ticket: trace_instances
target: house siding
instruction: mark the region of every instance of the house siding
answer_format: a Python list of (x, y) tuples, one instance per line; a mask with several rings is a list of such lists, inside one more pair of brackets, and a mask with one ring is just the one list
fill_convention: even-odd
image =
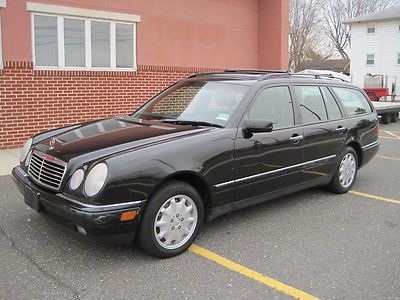
[[(400, 65), (397, 64), (397, 56), (400, 51), (400, 30), (399, 32), (400, 18), (399, 20), (381, 21), (375, 22), (376, 32), (372, 34), (367, 34), (367, 28), (369, 23), (357, 23), (352, 25), (351, 30), (351, 49), (350, 53), (351, 59), (351, 68), (352, 82), (360, 87), (364, 87), (364, 76), (369, 73), (387, 76), (387, 86), (391, 92), (391, 83), (396, 81), (396, 93), (400, 95)], [(375, 65), (366, 65), (366, 60), (367, 54), (375, 54)]]

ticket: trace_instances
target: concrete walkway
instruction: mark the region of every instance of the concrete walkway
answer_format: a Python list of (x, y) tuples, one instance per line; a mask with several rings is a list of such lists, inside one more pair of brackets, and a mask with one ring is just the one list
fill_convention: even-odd
[(21, 148), (16, 148), (18, 149), (14, 149), (0, 150), (0, 176), (3, 176), (11, 174), (12, 169), (19, 164), (19, 159)]

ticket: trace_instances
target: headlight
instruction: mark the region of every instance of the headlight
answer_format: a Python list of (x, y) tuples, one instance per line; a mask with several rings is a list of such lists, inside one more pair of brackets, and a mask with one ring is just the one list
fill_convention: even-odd
[(85, 194), (90, 197), (91, 197), (97, 194), (101, 189), (104, 185), (107, 176), (108, 170), (108, 166), (104, 163), (100, 163), (96, 165), (90, 170), (90, 171), (86, 179), (84, 187)]
[(26, 158), (32, 145), (32, 138), (29, 138), (24, 145), (21, 151), (20, 156), (20, 162), (23, 162)]
[(83, 180), (84, 176), (84, 171), (81, 169), (79, 169), (75, 171), (70, 180), (70, 181), (69, 185), (71, 190), (76, 190), (81, 184)]

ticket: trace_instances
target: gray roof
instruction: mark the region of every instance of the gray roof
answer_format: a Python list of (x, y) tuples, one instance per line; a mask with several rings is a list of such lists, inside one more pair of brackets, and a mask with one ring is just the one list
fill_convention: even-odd
[(382, 20), (395, 19), (400, 19), (400, 6), (392, 6), (394, 7), (389, 7), (385, 9), (372, 13), (364, 15), (350, 19), (343, 21), (344, 24), (348, 24), (366, 22)]

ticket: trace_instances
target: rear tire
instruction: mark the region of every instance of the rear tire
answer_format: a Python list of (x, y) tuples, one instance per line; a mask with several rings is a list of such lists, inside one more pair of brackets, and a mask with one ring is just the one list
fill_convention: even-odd
[(174, 180), (168, 182), (157, 191), (149, 200), (142, 217), (138, 233), (138, 241), (140, 246), (147, 254), (161, 258), (168, 258), (180, 254), (188, 249), (197, 236), (201, 228), (204, 217), (204, 207), (199, 193), (190, 185), (180, 181)]
[(399, 114), (400, 113), (396, 112), (392, 114), (391, 118), (391, 122), (396, 123), (398, 122), (399, 118)]
[(327, 186), (328, 190), (334, 193), (341, 194), (346, 193), (350, 190), (354, 183), (357, 175), (358, 167), (358, 162), (357, 155), (355, 151), (352, 147), (346, 147), (340, 155), (338, 164), (335, 172), (331, 181)]
[(391, 114), (385, 113), (381, 115), (381, 122), (384, 124), (389, 124), (391, 120)]

